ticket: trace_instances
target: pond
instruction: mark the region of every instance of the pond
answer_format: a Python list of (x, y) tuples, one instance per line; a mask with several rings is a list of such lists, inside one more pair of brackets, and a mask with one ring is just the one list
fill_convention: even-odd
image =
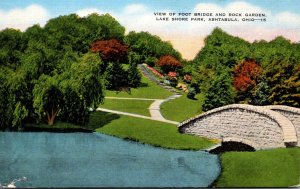
[(188, 151), (163, 149), (128, 141), (113, 137), (96, 133), (59, 133), (37, 132), (0, 132), (0, 186), (6, 186), (15, 179), (20, 179), (20, 182), (15, 182), (15, 186), (20, 187), (153, 187), (206, 187), (216, 179), (220, 172), (219, 162), (217, 156), (203, 151)]

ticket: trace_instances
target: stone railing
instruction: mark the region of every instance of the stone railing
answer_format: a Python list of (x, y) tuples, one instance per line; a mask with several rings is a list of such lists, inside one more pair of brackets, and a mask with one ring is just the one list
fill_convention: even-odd
[(271, 105), (269, 106), (263, 106), (266, 108), (277, 112), (283, 115), (289, 119), (293, 124), (296, 130), (298, 141), (298, 146), (300, 146), (300, 109), (298, 108), (291, 107), (282, 105)]

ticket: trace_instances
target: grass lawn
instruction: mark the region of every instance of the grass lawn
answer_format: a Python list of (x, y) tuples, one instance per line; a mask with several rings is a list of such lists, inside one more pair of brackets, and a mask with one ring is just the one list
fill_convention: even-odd
[(265, 150), (253, 152), (227, 152), (221, 156), (222, 169), (222, 173), (220, 177), (217, 182), (217, 187), (282, 187), (293, 186), (299, 184), (300, 172), (300, 148), (283, 148), (279, 149)]
[[(97, 126), (96, 120), (100, 121), (99, 128), (95, 130), (101, 133), (115, 136), (126, 139), (129, 139), (143, 143), (151, 144), (152, 145), (166, 148), (179, 149), (187, 149), (198, 150), (208, 148), (216, 143), (211, 140), (195, 136), (183, 134), (179, 133), (176, 126), (174, 125), (157, 121), (149, 120), (121, 115), (99, 112), (95, 112), (92, 119), (94, 119), (92, 128)], [(110, 119), (102, 124), (103, 120), (108, 119), (109, 115), (116, 118), (114, 119)]]
[(140, 87), (131, 89), (131, 94), (127, 94), (129, 93), (123, 91), (117, 94), (116, 91), (111, 91), (107, 90), (105, 96), (114, 97), (119, 97), (144, 98), (159, 99), (163, 99), (168, 97), (172, 95), (172, 93), (168, 91), (157, 85), (151, 81), (147, 78), (143, 76), (141, 82), (142, 82)]
[(114, 110), (126, 112), (133, 113), (146, 116), (150, 116), (149, 107), (154, 101), (138, 100), (131, 100), (113, 99), (105, 99), (104, 104), (103, 104), (98, 107), (103, 108)]
[(163, 116), (167, 119), (181, 122), (185, 120), (200, 114), (201, 112), (202, 114), (202, 105), (204, 101), (204, 95), (202, 94), (198, 94), (195, 96), (196, 100), (194, 100), (187, 98), (186, 94), (184, 94), (179, 98), (177, 98), (173, 100), (168, 101), (162, 104), (161, 108), (161, 112)]

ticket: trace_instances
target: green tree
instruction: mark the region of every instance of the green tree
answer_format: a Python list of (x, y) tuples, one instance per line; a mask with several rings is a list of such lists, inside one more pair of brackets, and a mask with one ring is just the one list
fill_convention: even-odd
[(0, 65), (3, 65), (8, 66), (13, 69), (15, 69), (19, 65), (20, 57), (26, 46), (26, 40), (24, 40), (23, 33), (18, 30), (12, 29), (5, 29), (0, 32)]
[(181, 54), (173, 48), (172, 44), (169, 42), (162, 41), (158, 36), (152, 35), (150, 33), (146, 32), (141, 32), (137, 33), (132, 31), (126, 36), (124, 40), (125, 42), (129, 47), (132, 52), (134, 52), (140, 56), (140, 63), (143, 63), (150, 58), (152, 59), (154, 58), (158, 59), (162, 56), (166, 55), (170, 55), (174, 57), (179, 60), (181, 60)]
[(0, 130), (3, 130), (9, 127), (11, 123), (12, 117), (12, 113), (10, 110), (9, 112), (10, 108), (9, 99), (5, 97), (9, 96), (8, 88), (7, 83), (7, 73), (6, 69), (1, 69), (0, 74), (0, 81), (1, 79), (0, 86), (0, 97), (1, 95), (0, 102)]
[(41, 119), (46, 118), (48, 125), (53, 125), (56, 117), (62, 109), (64, 101), (63, 100), (63, 94), (58, 84), (59, 84), (59, 80), (58, 76), (52, 77), (44, 75), (42, 75), (39, 79), (37, 84), (35, 86), (33, 92), (33, 105), (35, 109), (35, 111), (39, 116)]
[(32, 79), (37, 79), (41, 74), (51, 75), (55, 69), (57, 65), (59, 58), (59, 53), (48, 46), (44, 43), (44, 42), (32, 40), (34, 41), (29, 41), (28, 46), (25, 52), (22, 56), (21, 65), (22, 69), (26, 71), (26, 73), (28, 73)]
[(211, 84), (215, 77), (215, 71), (211, 68), (205, 68), (207, 67), (203, 65), (199, 65), (201, 66), (198, 66), (191, 71), (192, 73), (193, 79), (191, 84), (195, 89), (197, 93), (201, 92), (205, 94), (208, 90), (210, 88)]
[(287, 105), (296, 107), (300, 107), (300, 64), (295, 65), (295, 66), (288, 64), (284, 64), (281, 68), (281, 69), (276, 72), (271, 78), (267, 78), (270, 84), (270, 95), (268, 99), (271, 103), (276, 104), (283, 105)]
[(19, 102), (17, 102), (16, 105), (13, 115), (13, 119), (12, 124), (13, 127), (23, 128), (23, 124), (22, 126), (23, 121), (28, 115), (28, 111), (24, 105), (23, 105)]
[(141, 81), (141, 74), (138, 69), (136, 63), (130, 63), (128, 70), (127, 77), (128, 75), (128, 83), (130, 87), (138, 87), (140, 85)]
[(253, 91), (252, 97), (250, 103), (250, 104), (262, 106), (264, 105), (268, 105), (269, 103), (268, 96), (269, 98), (269, 91), (270, 89), (266, 81), (264, 80), (262, 80), (257, 86), (255, 89), (254, 93)]
[(60, 88), (62, 89), (64, 105), (62, 108), (60, 115), (60, 119), (63, 121), (82, 125), (87, 121), (89, 117), (89, 113), (87, 109), (87, 105), (79, 91), (80, 86), (77, 82), (76, 80), (68, 79), (67, 80), (63, 80), (60, 84)]
[(251, 58), (250, 44), (244, 40), (240, 38), (231, 36), (219, 28), (215, 28), (211, 34), (205, 38), (205, 46), (199, 52), (196, 56), (194, 60), (193, 59), (194, 64), (207, 66), (209, 68), (214, 68), (220, 66), (224, 66), (228, 68), (232, 68), (239, 62), (247, 58)]
[(205, 112), (206, 111), (216, 108), (233, 103), (234, 103), (234, 98), (235, 96), (230, 75), (225, 72), (222, 72), (219, 77), (216, 77), (208, 91), (202, 108)]
[(106, 75), (105, 80), (106, 78), (106, 85), (107, 89), (114, 90), (118, 90), (122, 87), (128, 87), (128, 79), (126, 71), (124, 70), (119, 62), (109, 64), (105, 74)]
[(26, 118), (27, 118), (28, 115), (33, 113), (32, 100), (31, 87), (30, 83), (26, 80), (26, 76), (24, 72), (22, 70), (18, 70), (14, 72), (10, 72), (7, 81), (7, 88), (9, 93), (7, 97), (9, 99), (11, 108), (11, 112), (14, 112), (15, 115), (18, 115), (18, 121), (13, 121), (13, 122), (12, 126), (16, 126), (14, 123), (18, 123), (18, 126), (20, 126), (22, 121)]
[(60, 87), (64, 96), (64, 105), (60, 114), (61, 120), (69, 122), (84, 125), (88, 120), (89, 116), (89, 112), (88, 110), (90, 107), (94, 109), (103, 101), (104, 97), (104, 88), (103, 83), (99, 69), (101, 62), (96, 54), (88, 53), (81, 58), (79, 62), (73, 63), (69, 71), (70, 72), (64, 72), (61, 76), (61, 81), (59, 84)]

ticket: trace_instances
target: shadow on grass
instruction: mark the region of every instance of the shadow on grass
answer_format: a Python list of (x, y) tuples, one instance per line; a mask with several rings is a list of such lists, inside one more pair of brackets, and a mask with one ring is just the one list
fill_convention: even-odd
[(119, 115), (111, 113), (99, 111), (94, 111), (96, 112), (91, 113), (89, 120), (89, 122), (86, 126), (86, 128), (94, 130), (98, 128), (102, 127), (106, 125), (114, 120), (119, 119), (120, 117)]
[(199, 99), (195, 97), (190, 97), (192, 96), (188, 97), (188, 95), (186, 95), (186, 99), (187, 98), (190, 100), (195, 100), (195, 101)]
[(138, 87), (148, 87), (149, 85), (150, 84), (141, 82)]

